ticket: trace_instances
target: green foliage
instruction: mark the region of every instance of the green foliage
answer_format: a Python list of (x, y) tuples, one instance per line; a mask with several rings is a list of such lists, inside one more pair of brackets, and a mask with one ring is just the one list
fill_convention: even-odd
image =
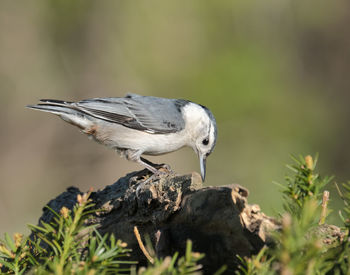
[(316, 267), (321, 270), (324, 270), (322, 256), (324, 248), (323, 242), (318, 238), (316, 234), (313, 234), (312, 229), (317, 225), (318, 215), (316, 215), (318, 206), (317, 201), (312, 199), (305, 201), (304, 206), (298, 216), (296, 215), (291, 215), (287, 213), (283, 216), (282, 223), (282, 231), (275, 235), (279, 242), (275, 250), (271, 251), (279, 265), (278, 269), (283, 273), (290, 274), (288, 273), (299, 274), (312, 274)]
[(3, 266), (2, 271), (8, 274), (22, 274), (30, 269), (32, 273), (37, 274), (123, 274), (129, 273), (130, 267), (134, 262), (122, 260), (130, 251), (122, 241), (118, 240), (112, 235), (101, 236), (94, 226), (87, 226), (86, 222), (91, 214), (97, 211), (92, 209), (93, 205), (89, 199), (90, 192), (77, 197), (78, 202), (71, 211), (65, 207), (61, 209), (59, 214), (50, 209), (55, 216), (53, 220), (50, 224), (42, 222), (40, 226), (31, 225), (29, 226), (34, 234), (33, 239), (25, 238), (21, 235), (15, 234), (14, 241), (5, 233), (5, 240), (1, 240), (0, 249), (0, 262)]
[(300, 216), (301, 212), (303, 211), (304, 205), (309, 199), (313, 199), (317, 200), (321, 197), (323, 188), (331, 181), (332, 177), (328, 177), (322, 178), (319, 174), (315, 172), (318, 156), (313, 160), (311, 156), (306, 156), (305, 158), (299, 155), (299, 159), (292, 157), (292, 159), (296, 162), (292, 165), (287, 165), (288, 168), (293, 172), (293, 176), (285, 176), (287, 185), (281, 185), (283, 189), (282, 190), (284, 201), (284, 210), (291, 214)]
[(247, 275), (274, 274), (271, 270), (271, 262), (273, 261), (273, 257), (268, 257), (267, 254), (267, 249), (268, 249), (265, 245), (260, 251), (257, 255), (255, 255), (250, 258), (247, 257), (244, 259), (238, 256), (238, 257), (241, 262), (241, 266), (240, 264), (239, 269), (236, 273), (237, 275), (240, 274)]
[(342, 219), (347, 230), (350, 230), (350, 181), (348, 182), (343, 184), (343, 186), (345, 190), (344, 195), (342, 195), (342, 197), (344, 201), (345, 207), (344, 206), (344, 211), (346, 215), (345, 219), (341, 214)]
[(201, 274), (200, 271), (203, 267), (199, 264), (197, 262), (204, 257), (204, 254), (197, 253), (192, 251), (192, 242), (188, 239), (186, 248), (186, 252), (184, 256), (178, 259), (179, 254), (176, 252), (173, 257), (167, 257), (163, 259), (155, 259), (154, 263), (147, 268), (141, 268), (138, 273), (140, 275), (167, 274), (171, 275), (194, 274)]
[(313, 273), (316, 269), (325, 270), (326, 266), (323, 255), (324, 253), (324, 246), (322, 242), (316, 235), (311, 233), (311, 229), (317, 224), (317, 216), (315, 215), (318, 205), (315, 200), (309, 200), (303, 205), (305, 206), (299, 216), (293, 216), (288, 213), (284, 214), (282, 218), (282, 223), (280, 232), (275, 233), (275, 240), (278, 242), (274, 248), (263, 248), (258, 255), (242, 260), (242, 265), (239, 272), (246, 275), (289, 274), (324, 274), (322, 273)]
[(334, 247), (328, 251), (327, 251), (325, 259), (327, 263), (328, 270), (330, 271), (329, 274), (345, 274), (350, 275), (350, 182), (342, 184), (345, 190), (341, 196), (343, 200), (345, 205), (344, 210), (344, 216), (340, 211), (340, 215), (343, 221), (344, 225), (345, 232), (344, 239), (338, 246)]
[[(323, 241), (324, 237), (320, 236), (320, 228), (324, 230), (328, 229), (327, 225), (320, 226), (325, 218), (325, 208), (327, 203), (320, 204), (320, 199), (322, 194), (322, 190), (331, 179), (330, 177), (323, 178), (315, 172), (317, 157), (315, 161), (309, 156), (304, 158), (294, 159), (295, 164), (287, 167), (293, 171), (294, 175), (286, 177), (286, 184), (283, 188), (284, 206), (286, 213), (282, 214), (281, 230), (273, 235), (276, 243), (275, 247), (262, 249), (259, 254), (249, 258), (241, 259), (241, 265), (238, 274), (252, 275), (289, 274), (350, 274), (349, 258), (350, 254), (349, 232), (350, 210), (350, 183), (344, 185), (346, 191), (343, 197), (345, 204), (345, 210), (344, 225), (346, 229), (343, 240), (329, 244)], [(326, 232), (328, 238), (330, 234)]]
[(23, 238), (23, 235), (19, 234), (18, 233), (14, 234), (14, 240), (5, 232), (5, 239), (0, 241), (0, 267), (6, 270), (11, 270), (13, 274), (23, 274), (29, 265), (31, 265), (32, 261), (36, 260), (31, 257), (27, 256), (32, 254), (29, 253), (29, 247), (27, 244), (27, 238)]

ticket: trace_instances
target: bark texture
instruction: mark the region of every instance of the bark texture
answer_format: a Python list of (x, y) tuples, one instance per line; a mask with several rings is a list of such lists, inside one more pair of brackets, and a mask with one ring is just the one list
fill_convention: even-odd
[[(162, 176), (151, 176), (147, 170), (143, 170), (129, 174), (101, 190), (92, 193), (91, 198), (96, 205), (96, 209), (104, 209), (91, 222), (99, 225), (99, 230), (102, 234), (111, 233), (128, 244), (132, 251), (131, 257), (142, 265), (147, 265), (147, 260), (140, 248), (134, 233), (134, 226), (137, 226), (143, 240), (146, 235), (150, 237), (157, 256), (162, 257), (172, 255), (177, 251), (184, 253), (187, 239), (191, 239), (193, 243), (193, 250), (206, 255), (202, 261), (205, 273), (211, 274), (225, 264), (229, 266), (228, 273), (232, 271), (238, 265), (235, 255), (248, 256), (259, 251), (265, 244), (269, 245), (271, 241), (269, 235), (271, 231), (277, 230), (281, 227), (276, 220), (263, 214), (258, 205), (247, 204), (248, 190), (236, 184), (217, 187), (203, 187), (199, 174), (195, 173), (191, 175), (176, 175), (172, 173)], [(71, 209), (76, 202), (77, 194), (82, 194), (77, 188), (71, 187), (65, 192), (49, 202), (48, 206), (58, 212), (63, 206)], [(53, 217), (52, 213), (44, 207), (44, 212), (39, 221), (49, 222)]]

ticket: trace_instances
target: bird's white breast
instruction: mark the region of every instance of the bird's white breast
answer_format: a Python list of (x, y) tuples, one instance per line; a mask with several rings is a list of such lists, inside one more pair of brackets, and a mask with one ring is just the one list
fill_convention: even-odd
[(177, 133), (161, 134), (153, 134), (129, 128), (121, 125), (115, 124), (105, 123), (102, 127), (98, 124), (94, 137), (96, 140), (112, 148), (122, 148), (135, 150), (140, 151), (145, 154), (152, 155), (158, 155), (163, 154), (177, 150), (184, 146), (188, 145), (188, 139), (186, 135), (184, 135), (183, 131)]

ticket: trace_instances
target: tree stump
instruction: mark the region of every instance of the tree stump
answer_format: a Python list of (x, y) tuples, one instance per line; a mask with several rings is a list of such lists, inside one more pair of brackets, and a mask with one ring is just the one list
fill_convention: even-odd
[[(171, 256), (177, 251), (183, 256), (187, 240), (191, 239), (193, 243), (193, 251), (204, 253), (205, 257), (201, 261), (204, 273), (211, 274), (220, 268), (224, 264), (228, 266), (228, 272), (232, 272), (239, 263), (236, 255), (243, 257), (257, 253), (263, 246), (271, 243), (270, 232), (280, 228), (279, 223), (274, 219), (263, 214), (258, 205), (247, 204), (248, 190), (236, 184), (216, 187), (203, 187), (199, 174), (195, 173), (191, 175), (176, 175), (172, 172), (168, 174), (159, 176), (152, 176), (148, 170), (144, 170), (130, 173), (113, 184), (91, 194), (91, 198), (97, 209), (101, 209), (90, 222), (97, 225), (101, 234), (113, 233), (115, 237), (124, 241), (132, 250), (130, 259), (138, 261), (140, 266), (147, 266), (147, 260), (139, 245), (134, 233), (134, 226), (137, 226), (142, 239), (147, 234), (150, 238), (157, 257)], [(77, 194), (83, 194), (77, 188), (72, 187), (48, 203), (49, 207), (58, 212), (64, 206), (72, 210), (77, 198)], [(38, 221), (50, 222), (54, 216), (48, 209), (44, 208), (42, 217)]]

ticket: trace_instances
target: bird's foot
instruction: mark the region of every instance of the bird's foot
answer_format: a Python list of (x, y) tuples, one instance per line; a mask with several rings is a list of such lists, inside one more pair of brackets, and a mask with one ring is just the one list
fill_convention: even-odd
[(136, 196), (138, 200), (140, 197), (140, 192), (141, 192), (143, 188), (144, 190), (145, 185), (154, 180), (156, 178), (161, 176), (157, 175), (154, 172), (154, 174), (150, 176), (150, 177), (139, 183), (139, 184), (136, 189)]
[(169, 165), (165, 164), (158, 164), (153, 168), (156, 168), (152, 171), (151, 171), (153, 174), (159, 177), (163, 177), (168, 175), (172, 173), (173, 172), (170, 167)]
[(136, 196), (138, 199), (141, 191), (145, 186), (147, 184), (156, 180), (167, 176), (173, 172), (168, 164), (156, 164), (155, 167), (151, 167), (153, 168), (152, 171), (149, 172), (153, 173), (147, 178), (146, 177), (144, 178), (146, 179), (139, 183), (138, 187), (136, 189)]

